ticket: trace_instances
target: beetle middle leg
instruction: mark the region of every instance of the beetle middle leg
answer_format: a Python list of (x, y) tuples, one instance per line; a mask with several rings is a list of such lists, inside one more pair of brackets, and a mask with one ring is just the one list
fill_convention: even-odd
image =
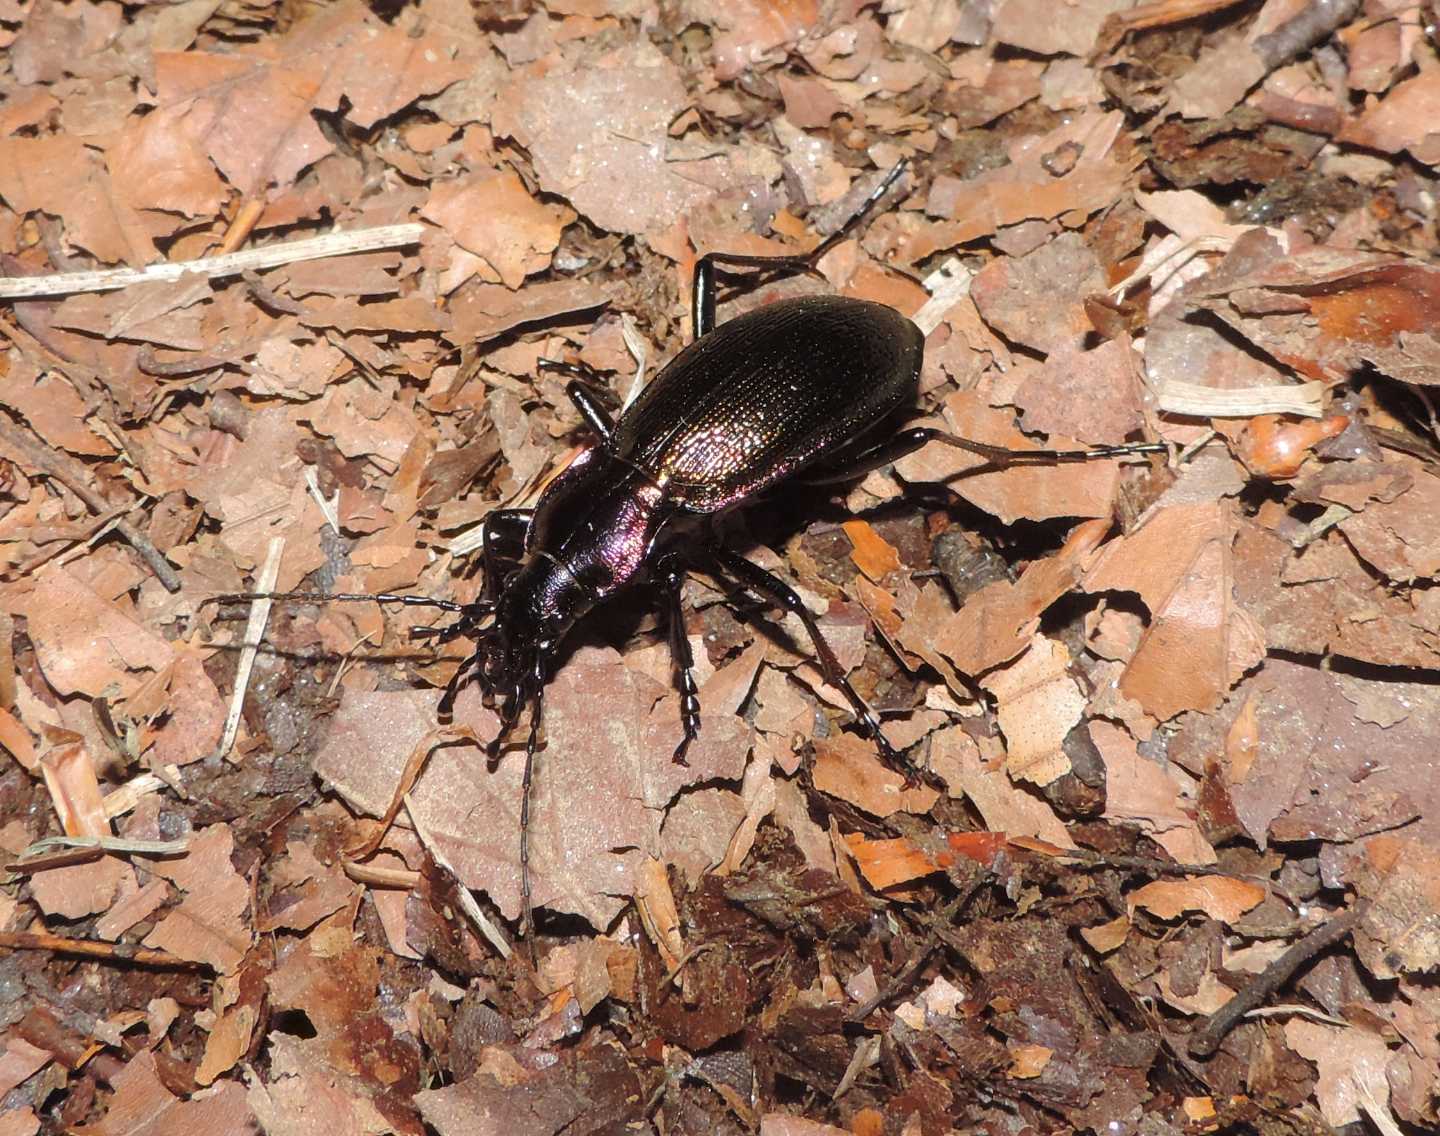
[(769, 596), (785, 611), (794, 613), (802, 622), (810, 637), (826, 681), (842, 691), (850, 702), (863, 731), (876, 747), (887, 763), (913, 780), (902, 758), (881, 732), (879, 720), (850, 682), (836, 655), (824, 637), (815, 619), (794, 589), (773, 574), (730, 550), (717, 546), (710, 550), (719, 566), (747, 589)]
[(764, 269), (786, 273), (813, 272), (818, 261), (859, 226), (902, 175), (909, 163), (903, 158), (886, 175), (856, 211), (834, 232), (809, 253), (771, 256), (707, 252), (697, 260), (692, 286), (692, 335), (697, 339), (710, 332), (715, 325), (716, 289), (715, 282), (715, 266)]
[(601, 379), (599, 373), (587, 364), (579, 364), (550, 359), (540, 359), (537, 369), (573, 376), (566, 386), (566, 394), (585, 422), (602, 442), (608, 442), (613, 432), (613, 418), (604, 403), (618, 404), (618, 400)]

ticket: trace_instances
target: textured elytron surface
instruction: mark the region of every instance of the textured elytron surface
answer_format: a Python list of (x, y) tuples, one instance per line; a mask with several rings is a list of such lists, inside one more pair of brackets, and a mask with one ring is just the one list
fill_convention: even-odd
[(808, 297), (776, 303), (724, 323), (681, 353), (650, 383), (616, 426), (612, 451), (663, 482), (671, 499), (686, 510), (712, 512), (753, 494), (873, 426), (903, 406), (914, 405), (924, 339), (910, 320), (884, 305), (840, 297)]

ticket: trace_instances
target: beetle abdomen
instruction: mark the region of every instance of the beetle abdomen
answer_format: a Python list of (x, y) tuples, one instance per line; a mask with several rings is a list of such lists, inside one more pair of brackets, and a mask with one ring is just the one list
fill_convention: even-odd
[(616, 425), (612, 451), (665, 484), (670, 498), (689, 511), (713, 512), (758, 493), (821, 456), (832, 453), (916, 398), (924, 337), (910, 320), (884, 305), (842, 297), (820, 296), (777, 302), (725, 323), (684, 350), (648, 385)]

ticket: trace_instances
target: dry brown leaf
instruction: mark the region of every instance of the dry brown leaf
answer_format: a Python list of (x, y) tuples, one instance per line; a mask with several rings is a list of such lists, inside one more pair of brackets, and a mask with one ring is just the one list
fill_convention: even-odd
[(1038, 1077), (1044, 1072), (1054, 1054), (1053, 1050), (1042, 1045), (1032, 1043), (1010, 1046), (1012, 1065), (1007, 1072), (1008, 1076), (1019, 1079), (1026, 1079)]
[(1367, 361), (1398, 381), (1427, 385), (1440, 384), (1440, 342), (1434, 330), (1440, 303), (1440, 268), (1411, 260), (1324, 245), (1292, 251), (1264, 232), (1256, 230), (1240, 238), (1221, 266), (1193, 286), (1193, 304), (1210, 310), (1262, 351), (1309, 377), (1340, 383)]
[(7, 1096), (13, 1090), (47, 1065), (54, 1056), (48, 1051), (35, 1046), (21, 1037), (7, 1036), (3, 1048), (0, 1052), (0, 1092)]
[(679, 871), (690, 887), (696, 886), (705, 873), (723, 860), (732, 837), (746, 816), (746, 804), (733, 790), (714, 788), (683, 793), (667, 811), (660, 835), (659, 857), (663, 863)]
[(140, 266), (155, 258), (157, 252), (140, 214), (120, 196), (98, 157), (77, 138), (69, 135), (50, 135), (42, 137), (0, 139), (0, 197), (18, 214), (43, 211), (64, 218), (69, 239), (105, 262)]
[(574, 211), (534, 200), (514, 171), (506, 170), (498, 173), (442, 183), (433, 188), (421, 215), (443, 227), (459, 246), (485, 261), (508, 288), (519, 289), (527, 275), (549, 268), (550, 258), (566, 225), (575, 220)]
[[(535, 904), (578, 914), (604, 926), (623, 908), (641, 852), (656, 849), (662, 810), (684, 786), (704, 781), (741, 778), (751, 728), (733, 715), (763, 655), (761, 651), (723, 667), (699, 692), (706, 719), (700, 736), (687, 752), (687, 767), (671, 761), (680, 734), (678, 702), (668, 689), (627, 668), (614, 649), (578, 649), (547, 686), (545, 708), (546, 746), (538, 761), (531, 808), (530, 862)], [(485, 890), (508, 917), (519, 915), (519, 804), (523, 754), (508, 756), (489, 772), (481, 755), (464, 747), (435, 753), (411, 796), (411, 806), (466, 885)], [(345, 696), (315, 767), (351, 803), (377, 817), (388, 807), (402, 762), (435, 719), (436, 692), (403, 691)], [(474, 690), (468, 686), (456, 708), (455, 722), (474, 725), (482, 739), (494, 735), (494, 715), (480, 711)], [(604, 705), (603, 729), (597, 730), (596, 705)], [(476, 815), (489, 819), (477, 828)]]
[(1247, 911), (1256, 906), (1265, 898), (1266, 892), (1262, 886), (1245, 880), (1216, 876), (1186, 877), (1182, 880), (1157, 880), (1138, 889), (1126, 896), (1130, 910), (1143, 907), (1161, 919), (1172, 920), (1189, 911), (1200, 911), (1222, 923), (1234, 923)]
[(1039, 55), (1067, 54), (1082, 57), (1088, 55), (1094, 46), (1106, 17), (1131, 6), (1121, 0), (1086, 0), (1068, 7), (1059, 19), (1057, 11), (1036, 0), (1005, 0), (995, 8), (993, 34), (1000, 41)]
[(1233, 601), (1232, 528), (1225, 505), (1179, 505), (1159, 511), (1133, 533), (1107, 546), (1083, 582), (1086, 591), (1137, 591), (1151, 612), (1151, 621), (1121, 681), (1120, 691), (1162, 721), (1188, 709), (1209, 710), (1217, 706), (1231, 685), (1264, 657), (1265, 632)]
[(145, 945), (166, 950), (182, 958), (207, 964), (223, 975), (238, 967), (251, 943), (252, 932), (244, 917), (250, 902), (250, 887), (232, 866), (233, 835), (228, 825), (215, 823), (192, 836), (186, 857), (152, 862), (150, 871), (170, 881), (185, 894), (179, 906), (168, 913), (144, 941)]
[(1117, 949), (1125, 943), (1132, 925), (1130, 919), (1124, 914), (1110, 921), (1094, 927), (1080, 928), (1080, 934), (1097, 953), (1106, 954)]
[(1393, 152), (1407, 150), (1422, 164), (1433, 165), (1440, 161), (1440, 132), (1433, 128), (1440, 117), (1440, 79), (1434, 72), (1425, 71), (1395, 86), (1382, 100), (1369, 106), (1345, 125), (1338, 140), (1374, 149)]
[(76, 454), (93, 457), (111, 457), (116, 451), (109, 441), (96, 434), (86, 424), (88, 411), (83, 401), (70, 384), (54, 374), (36, 374), (31, 381), (26, 381), (22, 364), (11, 370), (6, 383), (3, 398), (5, 404), (13, 408), (32, 429), (53, 446)]
[(0, 1136), (36, 1136), (40, 1126), (40, 1120), (29, 1106), (23, 1106), (0, 1113)]
[(851, 559), (860, 570), (873, 581), (880, 582), (885, 575), (900, 568), (900, 559), (897, 550), (880, 536), (868, 522), (856, 519), (843, 522), (842, 526), (852, 545)]
[(52, 803), (67, 835), (87, 837), (110, 837), (111, 830), (105, 809), (93, 760), (86, 746), (73, 735), (67, 735), (41, 757), (40, 766)]
[[(939, 250), (991, 235), (1002, 227), (1034, 219), (1049, 220), (1071, 212), (1090, 213), (1114, 203), (1126, 184), (1137, 158), (1114, 147), (1123, 127), (1123, 117), (1117, 113), (1092, 112), (1074, 117), (1047, 135), (1023, 137), (1011, 146), (1010, 164), (963, 180), (943, 174), (933, 181), (926, 210), (930, 215), (952, 219), (920, 230), (900, 254), (909, 264)], [(1073, 168), (1057, 177), (1045, 166), (1051, 155), (1063, 152), (1066, 147), (1080, 146), (1084, 152)]]
[(207, 1037), (204, 1054), (195, 1074), (196, 1084), (209, 1085), (237, 1064), (245, 1055), (249, 1049), (258, 1016), (258, 1008), (248, 1003), (231, 1007), (222, 1013)]
[(213, 1089), (185, 1100), (173, 1095), (158, 1076), (155, 1054), (143, 1048), (110, 1081), (115, 1094), (106, 1113), (97, 1123), (76, 1129), (88, 1136), (187, 1136), (199, 1131), (218, 1136), (245, 1136), (254, 1131), (256, 1121), (247, 1103), (245, 1090), (238, 1082), (228, 1081)]
[(1053, 351), (1042, 365), (1022, 370), (1013, 403), (1022, 411), (1024, 428), (1052, 435), (1061, 433), (1091, 445), (1119, 444), (1130, 438), (1142, 427), (1139, 372), (1140, 361), (1127, 339), (1111, 339), (1089, 350), (1080, 350), (1068, 345)]
[(1375, 1108), (1388, 1111), (1390, 1088), (1386, 1072), (1392, 1054), (1384, 1039), (1377, 1034), (1355, 1027), (1337, 1027), (1295, 1018), (1285, 1024), (1285, 1040), (1300, 1055), (1318, 1064), (1319, 1074), (1315, 1092), (1325, 1122), (1337, 1128), (1358, 1123)]
[(761, 1117), (760, 1136), (854, 1136), (851, 1131), (789, 1114), (777, 1113), (768, 1113)]
[(140, 621), (129, 607), (108, 600), (66, 569), (46, 571), (30, 592), (19, 599), (12, 610), (27, 615), (30, 635), (47, 681), (61, 694), (83, 693), (93, 698), (102, 694), (128, 694), (141, 683), (140, 670), (160, 671), (172, 663), (172, 646)]
[(861, 833), (845, 834), (845, 844), (861, 873), (873, 889), (882, 890), (917, 879), (942, 869), (908, 838), (872, 839)]
[(676, 902), (664, 865), (652, 857), (647, 857), (640, 864), (637, 873), (638, 878), (635, 893), (638, 909), (650, 939), (660, 953), (668, 971), (674, 969), (686, 952)]
[[(503, 87), (491, 117), (496, 134), (512, 136), (530, 151), (542, 188), (565, 198), (598, 227), (615, 233), (638, 234), (669, 222), (712, 195), (713, 190), (665, 160), (668, 127), (689, 101), (677, 67), (657, 49), (643, 40), (596, 59), (582, 69), (520, 77)], [(596, 107), (604, 107), (602, 128), (594, 115)]]
[[(1119, 480), (1119, 465), (1112, 461), (1092, 461), (1058, 474), (1054, 467), (1017, 465), (989, 473), (986, 459), (932, 441), (919, 451), (898, 461), (895, 468), (905, 480), (942, 482), (970, 502), (1010, 524), (1022, 518), (1039, 520), (1060, 517), (1110, 517)], [(959, 391), (949, 396), (943, 404), (947, 429), (969, 440), (1012, 449), (1077, 448), (1071, 440), (1062, 436), (1049, 439), (1052, 445), (1042, 447), (1014, 428), (1010, 416), (988, 405), (975, 391)]]
[(1357, 953), (1371, 973), (1382, 979), (1393, 979), (1402, 973), (1419, 974), (1440, 966), (1440, 853), (1434, 845), (1416, 840), (1382, 835), (1367, 842), (1365, 856), (1368, 866), (1379, 873), (1379, 886), (1365, 885), (1363, 889), (1373, 900), (1355, 936)]
[(959, 726), (936, 733), (932, 745), (930, 760), (932, 770), (944, 779), (951, 797), (968, 797), (984, 819), (989, 831), (1014, 836), (1034, 836), (1061, 848), (1071, 848), (1075, 846), (1065, 826), (1044, 800), (1012, 784), (1003, 768), (989, 768), (982, 762), (978, 746)]
[(930, 633), (935, 647), (965, 673), (977, 676), (1018, 656), (1033, 640), (1042, 613), (1055, 601), (1075, 587), (1090, 556), (1112, 527), (1109, 518), (1080, 523), (1070, 534), (1061, 550), (1051, 557), (1029, 563), (1018, 581), (998, 580), (968, 597), (959, 611)]
[(117, 194), (132, 208), (167, 212), (188, 217), (212, 216), (225, 200), (227, 190), (202, 145), (195, 120), (181, 107), (163, 106), (142, 117), (130, 117), (106, 148), (106, 165)]
[(277, 862), (271, 875), (268, 910), (257, 914), (256, 929), (266, 933), (282, 928), (305, 930), (351, 902), (359, 886), (348, 880), (338, 862), (327, 866), (321, 863), (307, 845), (292, 840), (287, 846), (286, 857)]
[(1069, 671), (1071, 659), (1065, 644), (1038, 635), (1033, 638), (1027, 651), (1011, 665), (993, 671), (981, 681), (997, 701), (997, 721), (1006, 740), (1006, 768), (1013, 779), (1047, 785), (1070, 770), (1070, 760), (1061, 747), (1066, 737), (1079, 722), (1087, 700)]
[(1140, 755), (1134, 738), (1113, 724), (1097, 719), (1088, 723), (1091, 737), (1104, 760), (1106, 772), (1105, 818), (1121, 823), (1133, 823), (1152, 836), (1178, 863), (1215, 863), (1217, 854), (1199, 830), (1188, 802), (1182, 803), (1181, 786), (1161, 765)]
[[(1023, 256), (997, 258), (975, 275), (970, 294), (983, 320), (1009, 340), (1049, 354), (1075, 356), (1093, 329), (1083, 301), (1089, 296), (1105, 290), (1105, 272), (1096, 254), (1078, 233), (1065, 232)], [(1071, 390), (1077, 390), (1074, 376), (1070, 376)], [(1062, 431), (1067, 437), (1075, 434), (1068, 427)], [(1134, 402), (1133, 380), (1129, 400)]]

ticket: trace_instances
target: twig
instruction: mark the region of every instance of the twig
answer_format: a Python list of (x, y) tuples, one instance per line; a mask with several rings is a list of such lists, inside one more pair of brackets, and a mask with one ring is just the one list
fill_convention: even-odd
[(69, 836), (58, 835), (39, 840), (24, 849), (19, 860), (6, 865), (7, 870), (16, 874), (29, 874), (70, 863), (86, 862), (100, 858), (107, 854), (161, 858), (185, 855), (188, 851), (188, 840), (162, 841), (133, 840), (119, 837)]
[(287, 264), (418, 243), (427, 227), (418, 223), (407, 223), (346, 232), (338, 231), (319, 237), (190, 261), (154, 264), (138, 269), (126, 268), (25, 277), (0, 277), (0, 299), (34, 297), (114, 290), (138, 283), (177, 280), (189, 272), (212, 278), (238, 275), (246, 271), (273, 268)]
[(182, 958), (167, 951), (141, 947), (129, 944), (69, 938), (45, 932), (0, 932), (0, 947), (16, 950), (42, 950), (65, 954), (151, 966), (178, 969), (208, 969), (210, 964)]
[[(245, 631), (236, 674), (235, 684), (222, 738), (215, 757), (226, 757), (234, 743), (255, 659), (272, 604), (272, 599), (266, 598), (254, 601)], [(270, 539), (266, 560), (257, 578), (257, 590), (261, 593), (273, 592), (278, 575), (285, 542), (285, 538), (277, 536)]]
[(1268, 965), (1256, 978), (1209, 1018), (1203, 1028), (1191, 1036), (1188, 1047), (1190, 1054), (1198, 1058), (1208, 1058), (1216, 1052), (1224, 1038), (1243, 1016), (1256, 1009), (1291, 978), (1299, 968), (1349, 933), (1364, 916), (1369, 907), (1369, 900), (1360, 900), (1344, 913), (1315, 928)]
[(342, 860), (342, 868), (346, 875), (354, 881), (373, 888), (384, 888), (402, 890), (412, 890), (419, 886), (422, 874), (414, 870), (379, 867), (371, 864), (360, 864), (350, 860)]
[[(63, 484), (95, 514), (109, 514), (113, 507), (90, 487), (91, 474), (83, 464), (49, 447), (6, 419), (0, 418), (0, 443), (20, 453), (26, 461), (43, 474)], [(120, 518), (115, 521), (115, 529), (136, 551), (167, 590), (173, 594), (181, 589), (180, 575), (147, 537), (141, 533), (127, 520)]]
[(854, 1023), (862, 1022), (881, 1006), (909, 990), (923, 966), (939, 946), (946, 931), (959, 913), (980, 890), (994, 878), (988, 871), (974, 878), (966, 889), (937, 912), (923, 944), (901, 973), (892, 980), (883, 991), (879, 991), (864, 1003), (852, 1009), (847, 1015), (847, 1020)]
[(1273, 30), (1256, 38), (1251, 47), (1267, 68), (1268, 73), (1298, 57), (1326, 39), (1340, 27), (1350, 22), (1360, 10), (1360, 0), (1311, 0), (1289, 19)]

